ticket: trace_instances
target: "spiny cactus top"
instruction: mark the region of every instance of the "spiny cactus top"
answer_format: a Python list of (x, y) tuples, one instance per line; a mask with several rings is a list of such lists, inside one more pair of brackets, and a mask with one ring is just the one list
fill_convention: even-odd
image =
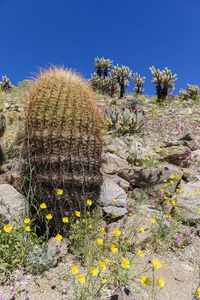
[[(32, 85), (29, 94), (26, 113), (27, 113), (25, 128), (26, 134), (26, 145), (30, 158), (31, 165), (34, 169), (30, 184), (36, 191), (38, 204), (46, 202), (54, 214), (54, 219), (57, 225), (62, 224), (62, 219), (75, 210), (83, 208), (83, 197), (90, 198), (93, 202), (97, 201), (102, 181), (102, 175), (100, 171), (101, 163), (102, 139), (101, 134), (102, 124), (102, 120), (95, 104), (94, 93), (91, 87), (87, 82), (70, 70), (54, 67), (47, 70), (43, 70)], [(58, 197), (57, 192), (58, 188), (63, 190), (63, 195)]]
[(27, 110), (28, 122), (29, 137), (35, 136), (40, 136), (41, 144), (38, 145), (39, 147), (43, 145), (45, 148), (48, 138), (52, 139), (47, 143), (53, 143), (53, 140), (59, 139), (61, 145), (64, 138), (70, 138), (75, 139), (83, 144), (87, 135), (93, 136), (93, 139), (99, 139), (101, 135), (101, 121), (96, 107), (94, 101), (94, 95), (90, 86), (81, 78), (71, 71), (65, 70), (62, 68), (54, 68), (49, 71), (45, 70), (41, 72), (30, 90)]

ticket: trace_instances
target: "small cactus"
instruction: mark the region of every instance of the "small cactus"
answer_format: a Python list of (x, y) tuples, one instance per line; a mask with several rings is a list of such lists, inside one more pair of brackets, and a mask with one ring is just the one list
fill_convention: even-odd
[(0, 112), (0, 137), (2, 137), (5, 131), (6, 127), (6, 117), (4, 113), (2, 112)]
[(194, 100), (196, 99), (199, 94), (200, 96), (200, 89), (197, 85), (193, 85), (187, 84), (188, 88), (187, 86), (187, 91), (182, 89), (179, 91), (180, 95), (180, 98), (183, 100), (194, 99)]
[(133, 83), (134, 81), (136, 85), (134, 89), (134, 93), (137, 95), (141, 95), (144, 91), (144, 88), (142, 91), (141, 88), (142, 87), (144, 86), (144, 81), (145, 77), (142, 77), (141, 79), (140, 74), (138, 77), (138, 73), (134, 73), (133, 76), (132, 81), (133, 79)]
[(9, 79), (9, 78), (6, 77), (6, 75), (2, 77), (3, 82), (0, 82), (0, 87), (2, 90), (2, 91), (6, 92), (10, 92), (14, 86), (12, 85)]
[[(162, 102), (167, 96), (168, 95), (172, 93), (175, 88), (174, 82), (178, 79), (174, 77), (178, 76), (176, 75), (178, 74), (172, 75), (171, 69), (170, 71), (166, 66), (165, 70), (161, 71), (159, 69), (155, 70), (154, 66), (153, 66), (148, 69), (150, 69), (152, 74), (154, 77), (152, 81), (150, 82), (157, 84), (156, 88), (157, 92), (157, 100), (158, 102)], [(169, 91), (167, 90), (172, 89)]]
[[(35, 200), (34, 204), (38, 211), (41, 203), (45, 202), (53, 217), (50, 221), (51, 226), (51, 230), (59, 230), (63, 225), (62, 218), (68, 216), (76, 210), (83, 211), (84, 205), (84, 199), (90, 199), (93, 203), (97, 202), (102, 181), (102, 175), (100, 171), (101, 164), (102, 140), (101, 132), (102, 128), (102, 119), (97, 109), (94, 98), (94, 93), (91, 87), (87, 82), (70, 70), (66, 70), (62, 68), (52, 67), (48, 70), (42, 70), (35, 82), (31, 84), (26, 111), (24, 138), (24, 158), (30, 157), (29, 161), (27, 160), (23, 168), (23, 174), (28, 178), (24, 188), (26, 192), (31, 188), (36, 191)], [(57, 194), (58, 189), (63, 190), (63, 194)], [(33, 172), (30, 177), (30, 167)]]
[(112, 75), (113, 77), (119, 85), (120, 87), (120, 98), (122, 98), (124, 96), (125, 92), (125, 88), (129, 86), (129, 79), (131, 78), (132, 72), (128, 67), (122, 65), (120, 68), (118, 65), (118, 63), (116, 67), (115, 65), (114, 68), (112, 71)]
[(130, 110), (127, 108), (123, 110), (122, 115), (123, 122), (123, 126), (127, 126), (126, 125), (129, 120), (130, 116)]

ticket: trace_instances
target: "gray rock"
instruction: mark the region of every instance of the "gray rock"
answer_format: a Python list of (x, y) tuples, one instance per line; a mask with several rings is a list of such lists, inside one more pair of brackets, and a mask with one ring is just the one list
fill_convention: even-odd
[[(171, 175), (175, 175), (176, 172), (179, 177), (182, 177), (183, 173), (181, 170), (177, 170), (166, 166), (167, 167), (151, 167), (147, 168), (137, 167), (127, 169), (123, 169), (118, 172), (118, 175), (124, 179), (131, 183), (134, 179), (134, 185), (141, 188), (145, 188), (149, 186), (152, 186), (160, 184), (164, 184), (164, 179), (168, 181), (165, 184), (170, 183), (168, 189), (170, 189), (170, 192), (175, 191), (175, 189), (177, 185), (180, 180), (176, 177), (172, 180)], [(170, 181), (173, 181), (173, 183), (171, 182)]]
[[(181, 190), (183, 190), (183, 193), (181, 193), (177, 196), (177, 200), (178, 212), (184, 213), (187, 220), (199, 220), (200, 216), (200, 214), (198, 211), (199, 207), (200, 209), (200, 181), (191, 181), (191, 182), (184, 184), (186, 183), (181, 183)], [(199, 193), (195, 192), (197, 188), (199, 191)], [(192, 198), (191, 194), (195, 195)]]
[(196, 161), (200, 160), (200, 150), (198, 150), (200, 149), (196, 150), (192, 152), (191, 153), (192, 158), (198, 160)]
[(122, 286), (118, 286), (115, 290), (113, 295), (111, 296), (110, 300), (143, 300), (143, 298), (139, 295), (136, 294), (128, 288)]
[(164, 148), (168, 150), (168, 154), (167, 155), (164, 151), (159, 155), (163, 158), (162, 159), (167, 161), (171, 163), (172, 164), (178, 165), (178, 166), (182, 165), (188, 155), (188, 147), (181, 145), (176, 146), (175, 142), (173, 146), (177, 147), (175, 148), (168, 147), (170, 148)]
[(119, 157), (125, 160), (127, 160), (127, 158), (128, 158), (130, 154), (130, 150), (129, 149), (127, 150), (119, 151), (118, 154)]
[(105, 161), (102, 165), (102, 171), (107, 174), (115, 174), (117, 173), (119, 169), (123, 168), (127, 168), (129, 166), (127, 161), (115, 155), (108, 152), (103, 155), (103, 159), (105, 159)]
[(120, 139), (116, 137), (112, 140), (111, 146), (112, 145), (114, 145), (117, 149), (117, 151), (124, 151), (129, 149), (127, 145)]
[(1, 184), (0, 187), (0, 213), (7, 217), (6, 218), (10, 219), (12, 217), (11, 216), (19, 222), (21, 222), (25, 216), (27, 202), (24, 196), (21, 195), (15, 188), (8, 184)]
[(106, 206), (108, 207), (104, 207), (102, 208), (104, 212), (112, 218), (117, 218), (123, 216), (128, 213), (127, 209), (126, 208), (118, 207), (110, 206)]
[(11, 107), (9, 103), (7, 102), (6, 102), (2, 105), (7, 109), (9, 109)]
[(107, 175), (108, 179), (109, 178), (115, 183), (123, 189), (126, 189), (130, 187), (130, 183), (125, 180), (122, 178), (116, 175)]
[(106, 153), (107, 152), (113, 153), (117, 152), (117, 147), (115, 145), (111, 144), (109, 145), (107, 145), (104, 149), (103, 151)]
[(187, 133), (187, 134), (180, 138), (179, 140), (181, 140), (192, 141), (193, 139), (191, 135), (191, 133)]
[[(126, 203), (127, 196), (123, 189), (110, 179), (105, 176), (104, 177), (103, 183), (101, 187), (101, 191), (100, 195), (99, 200), (98, 199), (100, 205), (105, 207), (106, 206), (115, 206), (122, 207), (127, 204)], [(114, 198), (117, 201), (113, 201)]]
[(134, 149), (139, 150), (142, 148), (142, 144), (136, 140), (133, 140), (131, 147), (131, 150), (136, 150)]

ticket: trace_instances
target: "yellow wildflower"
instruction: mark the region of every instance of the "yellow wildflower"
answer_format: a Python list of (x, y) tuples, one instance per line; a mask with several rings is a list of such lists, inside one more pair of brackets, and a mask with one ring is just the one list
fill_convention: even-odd
[(109, 259), (106, 258), (105, 261), (107, 263), (109, 263)]
[(103, 239), (97, 239), (97, 243), (101, 245), (103, 245)]
[(141, 279), (141, 283), (145, 285), (148, 285), (150, 280), (150, 279), (144, 276), (142, 276)]
[(80, 217), (80, 212), (76, 210), (75, 213), (76, 216), (79, 217)]
[(194, 190), (197, 192), (195, 193), (199, 193), (199, 190), (198, 189)]
[(156, 219), (155, 218), (151, 218), (151, 222), (154, 223), (156, 223)]
[(26, 226), (25, 229), (27, 232), (31, 231), (31, 230), (30, 226)]
[(147, 245), (145, 246), (150, 247), (148, 243), (145, 244)]
[(96, 277), (97, 277), (99, 271), (98, 268), (91, 268), (91, 274)]
[(113, 198), (113, 202), (116, 202), (116, 200), (117, 199)]
[(155, 258), (152, 262), (152, 263), (156, 269), (158, 269), (162, 267), (162, 264), (156, 259)]
[(27, 224), (31, 221), (30, 220), (29, 218), (25, 218), (24, 223)]
[(92, 201), (88, 199), (87, 202), (87, 203), (90, 207), (92, 205)]
[(198, 290), (197, 291), (199, 298), (200, 300), (200, 287), (196, 289)]
[(144, 227), (143, 229), (141, 226), (140, 231), (143, 233), (145, 233)]
[(65, 217), (61, 220), (65, 223), (68, 223), (69, 221), (68, 217)]
[(100, 227), (102, 228), (100, 229), (102, 234), (104, 231), (104, 227)]
[(49, 215), (46, 215), (46, 217), (48, 220), (52, 219), (52, 215), (51, 214), (47, 214)]
[(137, 253), (139, 255), (137, 256), (144, 257), (144, 255), (139, 249)]
[(175, 200), (174, 199), (171, 201), (172, 205), (175, 205)]
[(121, 266), (124, 268), (129, 268), (130, 267), (130, 263), (127, 259), (123, 258), (122, 257), (122, 262)]
[(45, 203), (42, 203), (40, 206), (41, 209), (46, 209), (47, 207)]
[(71, 271), (73, 274), (78, 274), (79, 272), (78, 267), (79, 266), (76, 265), (72, 266)]
[(85, 275), (81, 274), (79, 274), (77, 280), (78, 278), (78, 281), (82, 284), (86, 283), (85, 282)]
[(192, 192), (190, 196), (193, 197), (194, 197), (194, 194)]
[(106, 270), (107, 268), (105, 262), (101, 262), (100, 260), (99, 265), (102, 270)]
[(118, 252), (118, 248), (117, 248), (113, 245), (112, 244), (111, 249), (112, 253), (115, 254)]
[(62, 189), (58, 189), (57, 191), (57, 195), (62, 195), (63, 194), (63, 190)]
[(55, 240), (61, 241), (62, 237), (62, 235), (58, 234), (57, 234), (55, 238), (57, 239)]
[(114, 232), (115, 235), (118, 236), (122, 233), (121, 232), (119, 229), (115, 229)]
[(102, 284), (106, 283), (108, 281), (106, 279), (102, 279)]
[(158, 284), (163, 288), (165, 284), (165, 283), (160, 276), (158, 279)]
[(88, 228), (91, 229), (92, 229), (92, 225), (89, 225)]

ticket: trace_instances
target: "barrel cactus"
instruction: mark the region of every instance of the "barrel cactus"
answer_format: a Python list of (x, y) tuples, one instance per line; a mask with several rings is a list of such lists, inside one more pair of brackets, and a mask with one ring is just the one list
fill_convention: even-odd
[(102, 181), (101, 166), (101, 155), (103, 142), (101, 133), (102, 129), (102, 119), (95, 102), (94, 93), (90, 84), (72, 71), (62, 68), (52, 67), (47, 70), (42, 70), (31, 86), (28, 97), (24, 130), (24, 157), (28, 158), (23, 168), (25, 177), (29, 179), (25, 183), (25, 191), (35, 190), (34, 203), (33, 207), (39, 210), (42, 203), (46, 203), (48, 211), (54, 216), (50, 221), (51, 229), (60, 229), (63, 224), (62, 219), (69, 216), (77, 210), (82, 212), (84, 208), (84, 201), (90, 199), (94, 204), (97, 202)]

